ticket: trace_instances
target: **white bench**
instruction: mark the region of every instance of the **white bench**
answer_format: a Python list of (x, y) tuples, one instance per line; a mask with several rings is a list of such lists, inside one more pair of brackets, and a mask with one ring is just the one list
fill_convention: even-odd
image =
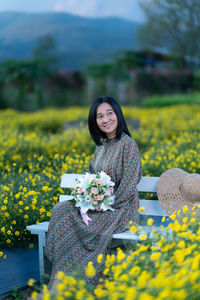
[[(49, 221), (27, 226), (27, 230), (31, 231), (31, 234), (34, 234), (38, 235), (39, 257), (40, 276), (44, 276), (44, 250), (46, 234), (48, 230)], [(144, 200), (140, 199), (139, 206), (145, 209), (139, 214), (143, 215), (158, 216), (162, 217), (167, 215), (164, 209), (160, 206), (160, 201), (156, 200)], [(157, 184), (159, 177), (143, 177), (137, 186), (138, 192), (144, 192), (155, 193), (157, 190)], [(64, 174), (61, 179), (61, 188), (73, 188), (75, 183), (75, 179), (84, 175), (80, 174)], [(113, 234), (112, 238), (115, 239), (138, 241), (138, 234), (128, 231), (126, 231), (121, 233)], [(71, 196), (65, 195), (60, 195), (59, 201), (64, 201), (71, 198)], [(153, 228), (145, 226), (139, 233), (145, 233), (150, 231)]]

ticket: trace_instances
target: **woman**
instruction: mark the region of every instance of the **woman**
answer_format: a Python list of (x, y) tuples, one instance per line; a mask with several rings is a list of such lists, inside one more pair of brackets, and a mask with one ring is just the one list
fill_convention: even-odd
[(82, 220), (79, 210), (69, 201), (59, 203), (53, 208), (48, 232), (45, 253), (52, 263), (55, 273), (60, 270), (67, 272), (73, 271), (75, 269), (84, 270), (89, 261), (92, 261), (97, 271), (99, 266), (95, 260), (100, 253), (105, 254), (109, 249), (113, 233), (125, 231), (129, 221), (138, 222), (138, 215), (139, 199), (137, 189), (137, 184), (141, 177), (141, 165), (140, 154), (136, 143), (130, 136), (120, 105), (112, 97), (99, 97), (92, 104), (89, 112), (88, 123), (90, 134), (96, 144), (96, 150), (89, 167), (89, 172), (94, 173), (102, 171), (108, 174), (115, 183), (115, 202), (112, 206), (114, 211), (109, 210), (104, 212), (88, 211), (90, 219), (88, 226)]

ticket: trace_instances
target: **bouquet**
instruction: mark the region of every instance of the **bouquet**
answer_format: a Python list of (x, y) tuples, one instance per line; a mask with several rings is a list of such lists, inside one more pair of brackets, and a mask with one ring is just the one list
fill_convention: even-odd
[(114, 210), (111, 206), (114, 202), (113, 188), (114, 184), (111, 180), (110, 176), (103, 172), (99, 172), (101, 173), (93, 174), (87, 173), (82, 177), (76, 180), (75, 187), (72, 192), (73, 199), (75, 200), (75, 206), (80, 208), (80, 212), (84, 222), (88, 225), (88, 220), (86, 223), (84, 219), (91, 220), (87, 215), (87, 211), (90, 210), (104, 211), (109, 210), (113, 211)]

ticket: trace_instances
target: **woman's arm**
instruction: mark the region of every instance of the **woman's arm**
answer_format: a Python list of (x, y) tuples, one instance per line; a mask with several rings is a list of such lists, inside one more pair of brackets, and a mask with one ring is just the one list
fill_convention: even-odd
[(119, 185), (117, 190), (115, 193), (115, 204), (126, 201), (131, 197), (137, 192), (137, 185), (141, 178), (142, 174), (142, 168), (141, 164), (140, 153), (137, 145), (135, 141), (131, 139), (126, 142), (124, 146), (122, 155), (123, 163), (123, 170), (122, 174), (123, 174)]

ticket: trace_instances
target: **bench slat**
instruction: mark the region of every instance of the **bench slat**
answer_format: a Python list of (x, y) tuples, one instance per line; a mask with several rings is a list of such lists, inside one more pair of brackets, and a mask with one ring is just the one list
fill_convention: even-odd
[(64, 174), (63, 176), (62, 174), (61, 183), (61, 187), (64, 188), (74, 188), (75, 184), (75, 181), (76, 179), (84, 176), (83, 174)]
[(160, 201), (156, 200), (146, 200), (140, 199), (139, 202), (139, 208), (144, 207), (144, 211), (143, 211), (139, 214), (144, 215), (161, 216), (167, 216), (166, 212), (165, 211), (161, 206)]
[(48, 230), (48, 228), (49, 222), (45, 221), (47, 222), (42, 222), (37, 224), (29, 225), (25, 228), (30, 231), (31, 231), (32, 234), (39, 234), (41, 232), (47, 232)]
[(59, 198), (59, 202), (67, 201), (68, 200), (72, 200), (73, 198), (73, 196), (67, 195), (60, 195)]
[(142, 176), (141, 180), (140, 181), (137, 186), (138, 191), (141, 192), (156, 192), (157, 190), (157, 184), (159, 177), (148, 177)]
[[(135, 241), (139, 239), (138, 236), (141, 234), (147, 234), (147, 233), (152, 231), (152, 229), (160, 230), (159, 229), (161, 228), (146, 226), (144, 228), (138, 231), (138, 233), (134, 233), (130, 231), (126, 231), (121, 233), (117, 233), (112, 235), (112, 238), (117, 239), (122, 239), (135, 240)], [(30, 230), (32, 234), (36, 234), (40, 235), (41, 233), (49, 231), (48, 230), (48, 228), (49, 222), (43, 222), (36, 224), (27, 226), (27, 230)]]

